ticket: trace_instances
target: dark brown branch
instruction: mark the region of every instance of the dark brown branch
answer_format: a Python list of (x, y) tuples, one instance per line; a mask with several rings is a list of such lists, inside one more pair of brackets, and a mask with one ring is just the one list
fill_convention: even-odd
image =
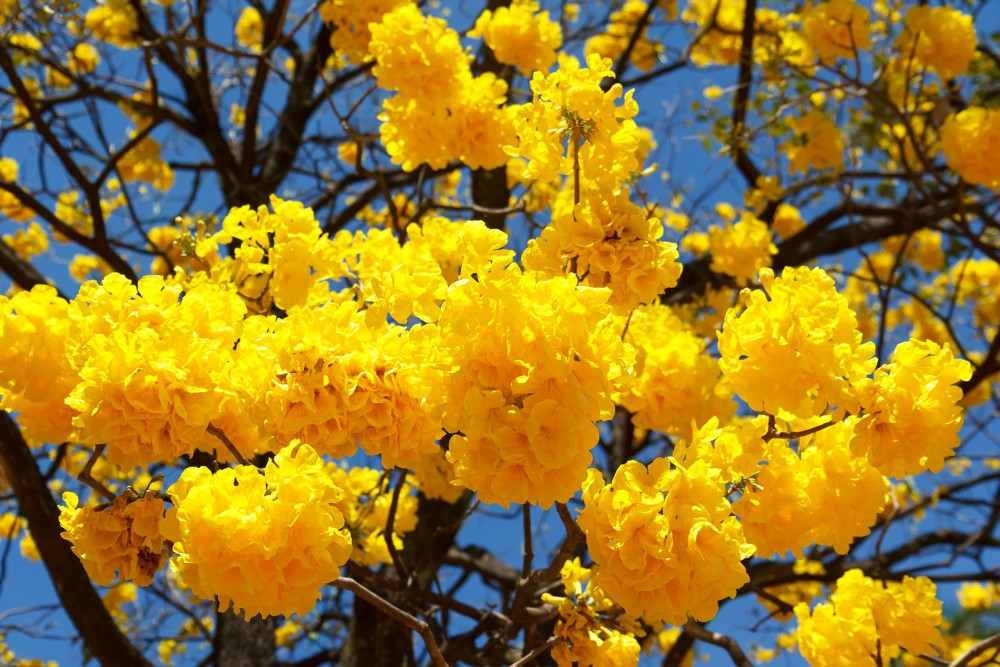
[(436, 640), (428, 624), (422, 620), (403, 610), (369, 590), (353, 579), (340, 577), (331, 585), (350, 591), (394, 621), (420, 634), (424, 641), (433, 664), (439, 667), (447, 667), (447, 663), (441, 653)]
[(35, 461), (17, 426), (7, 412), (0, 413), (0, 458), (18, 500), (20, 513), (28, 520), (30, 533), (52, 580), (61, 603), (79, 633), (89, 652), (102, 664), (128, 666), (151, 665), (120, 630), (108, 612), (79, 559), (72, 551), (68, 542), (62, 538), (58, 509)]

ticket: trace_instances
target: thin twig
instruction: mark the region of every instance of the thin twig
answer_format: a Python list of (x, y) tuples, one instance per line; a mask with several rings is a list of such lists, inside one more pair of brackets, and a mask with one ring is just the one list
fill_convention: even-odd
[(386, 543), (386, 546), (400, 581), (410, 583), (410, 579), (404, 564), (396, 548), (393, 540), (394, 534), (394, 524), (400, 496), (401, 492), (406, 480), (407, 470), (401, 469), (399, 472), (392, 496), (383, 537)]
[(206, 428), (206, 431), (220, 440), (241, 465), (249, 466), (253, 464), (241, 454), (235, 445), (228, 437), (223, 430), (210, 423)]
[(552, 637), (547, 641), (534, 649), (515, 662), (511, 663), (510, 667), (522, 667), (530, 664), (547, 651), (554, 647), (562, 639), (558, 637)]
[(447, 667), (447, 663), (439, 648), (429, 625), (420, 619), (394, 605), (351, 578), (340, 577), (330, 584), (335, 587), (350, 591), (355, 595), (390, 618), (419, 633), (424, 640), (432, 663), (438, 667)]
[(93, 477), (91, 472), (97, 461), (106, 449), (106, 444), (102, 444), (97, 446), (81, 472), (77, 476), (78, 480), (86, 484), (105, 498), (110, 501), (114, 501), (117, 497), (104, 484)]

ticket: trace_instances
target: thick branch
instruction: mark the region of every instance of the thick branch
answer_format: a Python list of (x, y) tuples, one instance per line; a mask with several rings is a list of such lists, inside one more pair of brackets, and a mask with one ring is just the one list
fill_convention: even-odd
[(59, 510), (30, 451), (13, 419), (4, 411), (0, 416), (0, 458), (18, 500), (20, 513), (28, 520), (30, 532), (57, 591), (60, 601), (90, 652), (102, 665), (151, 665), (120, 630), (104, 606), (81, 563), (61, 535), (62, 529), (59, 523)]

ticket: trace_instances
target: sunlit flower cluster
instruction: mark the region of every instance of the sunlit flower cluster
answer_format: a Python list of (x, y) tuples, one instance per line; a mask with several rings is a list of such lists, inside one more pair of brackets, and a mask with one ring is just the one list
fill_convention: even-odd
[(755, 548), (746, 542), (740, 522), (732, 515), (721, 475), (701, 460), (688, 466), (675, 467), (669, 459), (654, 460), (648, 468), (637, 461), (629, 461), (619, 468), (610, 484), (605, 484), (599, 471), (591, 470), (583, 489), (584, 508), (577, 521), (586, 533), (590, 553), (597, 565), (596, 583), (631, 616), (683, 625), (689, 615), (697, 620), (709, 620), (716, 615), (720, 599), (733, 596), (749, 578), (741, 561), (753, 553)]
[(267, 465), (262, 475), (255, 467), (243, 465), (212, 472), (206, 468), (187, 468), (168, 491), (175, 506), (168, 511), (162, 532), (174, 542), (171, 568), (177, 571), (195, 594), (208, 600), (218, 596), (220, 610), (244, 611), (246, 619), (256, 615), (306, 614), (320, 597), (322, 587), (339, 576), (339, 569), (351, 555), (352, 543), (338, 504), (345, 494), (324, 471), (324, 464), (312, 448), (296, 441), (281, 450)]
[(864, 575), (861, 570), (854, 569), (847, 572), (838, 580), (829, 602), (817, 605), (810, 613), (807, 603), (797, 604), (799, 650), (813, 667), (848, 667), (869, 663), (872, 655), (880, 655), (887, 659), (897, 658), (902, 650), (915, 655), (936, 653), (931, 646), (939, 643), (941, 636), (938, 627), (942, 624), (941, 603), (936, 597), (936, 586), (926, 577), (912, 578), (906, 575), (901, 582), (890, 581), (878, 582)]
[(110, 585), (117, 575), (120, 582), (131, 581), (140, 586), (150, 585), (157, 571), (166, 563), (165, 538), (163, 533), (164, 501), (152, 494), (137, 496), (129, 490), (102, 507), (80, 506), (77, 494), (66, 492), (63, 496), (64, 506), (60, 507), (60, 524), (64, 530), (63, 536), (72, 544), (73, 551), (79, 556), (89, 576), (100, 585)]

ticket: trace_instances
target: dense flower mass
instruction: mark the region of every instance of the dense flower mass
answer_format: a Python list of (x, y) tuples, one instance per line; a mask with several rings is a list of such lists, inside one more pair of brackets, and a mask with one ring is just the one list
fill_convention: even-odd
[(741, 525), (733, 515), (724, 490), (725, 483), (718, 471), (700, 460), (687, 467), (674, 467), (669, 460), (660, 458), (647, 467), (636, 461), (630, 461), (619, 468), (610, 484), (605, 484), (599, 471), (591, 470), (583, 489), (584, 509), (577, 520), (587, 536), (588, 547), (597, 567), (595, 582), (630, 615), (682, 625), (689, 615), (697, 620), (708, 620), (715, 616), (720, 599), (731, 597), (749, 579), (741, 561), (753, 553), (754, 548), (746, 542)]
[[(701, 643), (727, 647), (733, 660), (762, 664), (795, 649), (814, 667), (953, 661), (966, 640), (963, 623), (947, 626), (931, 580), (906, 576), (927, 564), (961, 562), (959, 602), (973, 620), (997, 608), (1000, 587), (988, 585), (999, 460), (987, 451), (1000, 388), (1000, 65), (979, 3), (914, 0), (663, 0), (419, 2), (412, 0), (319, 0), (315, 3), (188, 3), (166, 0), (0, 0), (0, 541), (47, 565), (60, 591), (84, 570), (101, 592), (90, 609), (164, 664), (224, 661), (231, 618), (300, 615), (245, 628), (286, 660), (333, 653), (367, 664), (369, 646), (390, 662), (628, 666), (657, 662), (693, 667)], [(741, 607), (755, 598), (766, 614), (743, 661), (717, 616), (721, 605)], [(38, 513), (60, 497), (58, 538)], [(103, 665), (102, 641), (80, 623), (81, 639)], [(0, 631), (0, 663), (17, 664)], [(72, 551), (83, 569), (52, 567)]]
[(948, 6), (934, 7), (923, 5), (909, 8), (904, 17), (905, 28), (897, 41), (896, 48), (905, 57), (913, 56), (916, 61), (934, 70), (943, 81), (964, 74), (972, 62), (976, 52), (977, 40), (971, 16)]
[(205, 468), (188, 468), (168, 491), (175, 506), (168, 511), (162, 532), (174, 542), (171, 566), (198, 597), (209, 599), (218, 596), (220, 610), (243, 611), (247, 619), (256, 615), (307, 614), (320, 597), (322, 587), (339, 576), (339, 569), (351, 555), (351, 536), (344, 527), (344, 516), (337, 507), (344, 493), (324, 471), (324, 464), (314, 450), (304, 443), (295, 442), (280, 450), (261, 475), (255, 467), (244, 465), (212, 472)]
[[(604, 91), (601, 87), (602, 79), (613, 75), (610, 60), (594, 54), (589, 56), (585, 68), (573, 57), (561, 56), (558, 70), (548, 75), (536, 71), (531, 79), (532, 102), (517, 108), (515, 124), (518, 143), (506, 149), (510, 155), (526, 158), (525, 174), (530, 179), (550, 180), (561, 174), (570, 175), (578, 168), (580, 180), (601, 188), (616, 188), (638, 169), (639, 164), (635, 155), (640, 143), (638, 128), (633, 119), (639, 110), (631, 91), (625, 94), (621, 104), (615, 104), (623, 95), (622, 85), (616, 84)], [(563, 149), (566, 142), (570, 150)]]
[(226, 377), (245, 311), (243, 303), (229, 288), (207, 283), (189, 290), (181, 300), (181, 288), (157, 276), (145, 277), (136, 288), (122, 275), (112, 274), (100, 285), (94, 282), (85, 284), (71, 306), (77, 329), (70, 355), (80, 379), (65, 402), (77, 412), (73, 422), (82, 443), (95, 446), (107, 443), (109, 460), (126, 468), (190, 454), (202, 439), (230, 385)]
[(412, 3), (412, 0), (324, 0), (319, 7), (320, 17), (334, 28), (331, 32), (330, 43), (335, 52), (355, 64), (360, 64), (373, 58), (369, 51), (371, 36), (370, 25), (380, 23), (385, 15), (398, 7)]
[(870, 31), (870, 12), (854, 0), (830, 0), (814, 5), (804, 16), (802, 26), (803, 35), (807, 41), (816, 51), (824, 64), (831, 64), (839, 58), (855, 59), (859, 52), (868, 50), (871, 46)]
[[(786, 268), (781, 277), (776, 277), (768, 268), (761, 271), (760, 279), (763, 290), (744, 290), (740, 297), (747, 308), (741, 313), (731, 310), (727, 313), (723, 329), (719, 334), (720, 367), (733, 384), (736, 393), (754, 409), (776, 415), (781, 409), (806, 420), (821, 413), (829, 405), (856, 412), (853, 385), (872, 372), (875, 366), (874, 344), (862, 342), (855, 315), (848, 306), (846, 298), (838, 293), (833, 281), (822, 269)], [(781, 375), (782, 383), (773, 382), (776, 373)]]
[(622, 404), (634, 413), (633, 420), (636, 426), (682, 437), (690, 437), (692, 423), (704, 424), (712, 418), (725, 421), (732, 415), (736, 407), (728, 381), (721, 377), (717, 360), (708, 353), (705, 339), (697, 335), (666, 305), (652, 304), (633, 311), (629, 321), (626, 341), (635, 345), (637, 352), (636, 377), (622, 397)]
[(951, 350), (929, 341), (908, 341), (897, 346), (888, 364), (880, 367), (861, 391), (861, 404), (866, 415), (856, 427), (851, 447), (857, 453), (866, 455), (875, 467), (887, 476), (900, 477), (925, 470), (940, 471), (946, 458), (952, 455), (959, 442), (958, 434), (963, 422), (963, 412), (957, 404), (962, 397), (962, 390), (953, 385), (972, 376), (972, 366), (967, 361), (955, 359)]
[(560, 667), (582, 664), (603, 667), (636, 666), (639, 660), (640, 647), (635, 635), (641, 635), (641, 630), (634, 620), (615, 612), (616, 604), (592, 581), (592, 569), (581, 567), (578, 557), (564, 562), (560, 574), (565, 591), (565, 598), (544, 593), (543, 598), (548, 603), (558, 605), (560, 618), (553, 633), (560, 640), (552, 651), (552, 657)]
[(559, 24), (551, 20), (548, 11), (539, 11), (539, 3), (534, 0), (515, 0), (508, 6), (498, 7), (495, 11), (487, 10), (477, 19), (472, 36), (482, 36), (485, 42), (493, 51), (499, 62), (516, 66), (523, 75), (530, 76), (534, 70), (546, 71), (555, 63), (557, 50), (562, 46), (562, 32)]
[(962, 176), (966, 181), (1000, 192), (1000, 167), (994, 157), (1000, 149), (1000, 111), (978, 107), (970, 107), (956, 114), (949, 116), (941, 129), (941, 139), (943, 151), (948, 165)]
[[(800, 559), (804, 548), (814, 543), (833, 547), (838, 553), (845, 554), (855, 538), (867, 535), (884, 505), (887, 486), (883, 476), (862, 456), (853, 456), (850, 447), (853, 423), (845, 420), (817, 433), (806, 443), (800, 442), (798, 454), (788, 448), (783, 440), (772, 441), (766, 452), (767, 465), (762, 466), (753, 483), (733, 507), (740, 519), (748, 541), (756, 547), (758, 556), (766, 557), (791, 551)], [(827, 520), (830, 515), (837, 516), (836, 522)]]
[(140, 586), (148, 586), (156, 573), (166, 562), (165, 538), (163, 533), (164, 501), (151, 494), (135, 496), (131, 491), (127, 491), (103, 507), (79, 506), (79, 500), (76, 494), (67, 491), (62, 497), (66, 505), (60, 508), (60, 524), (64, 530), (63, 536), (73, 545), (73, 550), (80, 558), (89, 576), (100, 585), (110, 585), (115, 579), (116, 573), (120, 582), (131, 581)]
[(771, 265), (771, 256), (778, 251), (772, 240), (771, 231), (766, 224), (750, 213), (745, 213), (736, 224), (727, 224), (723, 227), (712, 227), (709, 231), (709, 249), (712, 258), (711, 269), (731, 276), (744, 285), (750, 282), (765, 267)]
[(450, 438), (448, 456), (461, 483), (477, 492), (480, 500), (502, 504), (531, 502), (544, 507), (568, 500), (578, 489), (592, 460), (590, 450), (600, 438), (595, 423), (613, 415), (612, 393), (631, 370), (633, 355), (617, 334), (608, 304), (609, 290), (580, 287), (573, 276), (542, 279), (523, 273), (510, 262), (512, 252), (502, 250), (507, 235), (475, 226), (463, 235), (462, 277), (450, 286), (439, 324), (442, 344), (448, 352), (446, 363), (453, 370), (445, 376), (441, 419), (445, 430), (456, 435)]
[(583, 285), (611, 288), (613, 304), (630, 310), (641, 303), (651, 303), (667, 288), (676, 285), (681, 269), (676, 244), (659, 240), (663, 233), (662, 223), (642, 208), (630, 202), (628, 190), (622, 190), (612, 196), (595, 189), (573, 208), (561, 212), (537, 239), (532, 240), (522, 256), (525, 269), (550, 276), (574, 273)]
[(792, 118), (789, 123), (796, 136), (796, 140), (782, 147), (789, 160), (789, 171), (793, 174), (800, 172), (804, 173), (811, 169), (819, 170), (828, 169), (843, 169), (844, 142), (841, 132), (834, 122), (819, 110), (810, 110), (800, 117)]
[(813, 667), (850, 667), (871, 662), (871, 655), (881, 655), (888, 659), (897, 658), (902, 650), (915, 655), (936, 653), (932, 646), (940, 643), (941, 637), (938, 627), (942, 624), (941, 603), (935, 596), (937, 587), (926, 577), (913, 578), (906, 575), (901, 582), (879, 582), (866, 577), (861, 570), (854, 569), (847, 572), (839, 579), (828, 603), (819, 604), (811, 611), (805, 602), (798, 604), (795, 609), (799, 624), (798, 634), (799, 650)]

